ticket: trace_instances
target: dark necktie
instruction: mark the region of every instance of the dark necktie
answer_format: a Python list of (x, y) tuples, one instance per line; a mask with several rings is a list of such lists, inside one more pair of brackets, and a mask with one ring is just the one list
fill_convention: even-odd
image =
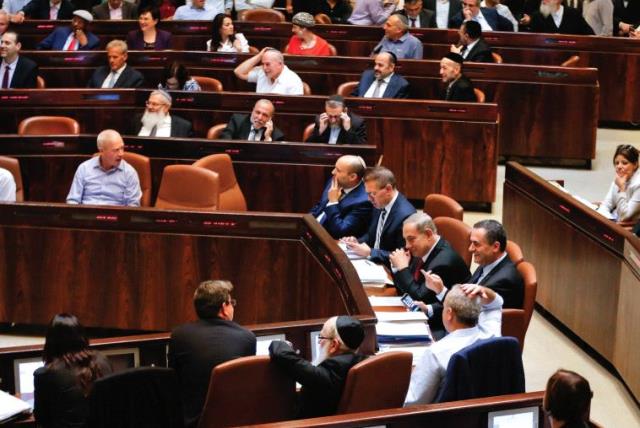
[(9, 88), (9, 82), (10, 70), (10, 66), (6, 66), (2, 80), (2, 88), (5, 89)]
[(341, 187), (340, 192), (339, 201), (343, 200), (346, 195), (346, 193), (344, 189), (342, 188)]
[(375, 250), (380, 248), (380, 244), (381, 236), (384, 225), (385, 220), (387, 213), (388, 212), (384, 209), (383, 209), (379, 217), (376, 234), (376, 238), (375, 241), (374, 246)]
[(151, 137), (155, 137), (157, 133), (157, 125), (154, 125), (151, 130), (149, 136)]
[(411, 28), (415, 28), (416, 26), (416, 18), (410, 18), (410, 26)]
[(416, 263), (414, 272), (413, 273), (413, 277), (414, 281), (419, 282), (421, 274), (421, 270), (424, 265), (424, 260), (423, 262), (422, 258), (419, 258)]
[(470, 281), (470, 283), (474, 284), (478, 284), (481, 277), (482, 277), (483, 271), (483, 267), (481, 266), (479, 266), (474, 273)]
[(447, 87), (445, 96), (445, 100), (450, 100), (451, 90), (452, 84), (449, 84)]

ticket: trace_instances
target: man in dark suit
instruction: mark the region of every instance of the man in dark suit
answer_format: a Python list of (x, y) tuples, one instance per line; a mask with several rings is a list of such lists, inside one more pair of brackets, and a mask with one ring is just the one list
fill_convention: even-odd
[(93, 17), (88, 11), (82, 10), (74, 10), (70, 26), (58, 27), (36, 46), (38, 50), (90, 50), (99, 48), (100, 41), (97, 36), (87, 30), (88, 23), (92, 21)]
[(405, 0), (403, 9), (393, 13), (405, 16), (408, 22), (409, 28), (437, 28), (435, 12), (433, 10), (423, 9), (423, 0)]
[(459, 54), (463, 57), (464, 61), (493, 63), (494, 62), (490, 46), (486, 42), (482, 36), (481, 25), (474, 21), (465, 21), (460, 28), (459, 33), (459, 46), (451, 46), (451, 51)]
[(227, 126), (220, 135), (219, 139), (227, 139), (257, 141), (284, 141), (284, 135), (279, 129), (274, 126), (272, 118), (275, 111), (273, 104), (268, 99), (261, 99), (256, 102), (252, 111), (251, 115), (241, 114), (233, 114), (231, 117)]
[(422, 302), (421, 308), (427, 313), (432, 332), (439, 330), (444, 333), (441, 314), (442, 310), (442, 305), (434, 293), (425, 286), (424, 274), (437, 274), (448, 289), (454, 285), (467, 282), (471, 275), (468, 267), (462, 258), (456, 253), (447, 241), (438, 235), (436, 226), (430, 216), (425, 213), (416, 213), (404, 220), (402, 231), (405, 242), (405, 246), (392, 252), (389, 257), (394, 273), (394, 284), (400, 293), (407, 293), (416, 301)]
[(637, 28), (640, 24), (640, 1), (636, 0), (632, 0), (627, 2), (623, 0), (613, 0), (614, 7), (613, 18), (613, 34), (624, 36), (634, 32), (634, 28)]
[(462, 4), (460, 0), (449, 0), (444, 2), (435, 0), (425, 0), (425, 8), (434, 12), (435, 14), (436, 28), (445, 29), (449, 28), (449, 23), (452, 18), (462, 11)]
[(4, 89), (11, 88), (37, 88), (38, 65), (33, 61), (18, 54), (21, 48), (18, 34), (10, 29), (2, 35), (0, 45), (0, 56), (2, 60), (0, 67), (0, 88)]
[(172, 101), (170, 94), (163, 90), (155, 90), (151, 92), (146, 103), (146, 110), (139, 120), (134, 123), (139, 126), (136, 132), (137, 136), (167, 137), (188, 138), (193, 137), (193, 133), (192, 124), (186, 120), (170, 113)]
[(366, 232), (371, 218), (372, 206), (369, 200), (362, 180), (365, 170), (365, 165), (362, 157), (351, 155), (345, 155), (338, 159), (332, 172), (332, 177), (328, 182), (322, 194), (321, 200), (312, 208), (310, 212), (332, 237), (337, 239), (346, 236), (360, 236)]
[(92, 8), (92, 13), (96, 20), (133, 20), (138, 18), (137, 13), (136, 6), (132, 3), (122, 0), (109, 0)]
[(589, 25), (580, 13), (576, 9), (562, 5), (562, 0), (543, 0), (538, 11), (531, 16), (530, 31), (542, 33), (553, 33), (583, 35), (594, 35), (593, 29)]
[(128, 55), (128, 49), (127, 45), (124, 41), (115, 39), (108, 43), (106, 47), (109, 65), (100, 67), (94, 72), (87, 85), (88, 88), (136, 88), (141, 87), (144, 83), (144, 78), (140, 72), (129, 66), (126, 63)]
[(350, 113), (345, 105), (343, 97), (338, 95), (332, 95), (325, 103), (325, 112), (315, 118), (315, 125), (312, 134), (306, 142), (337, 144), (367, 144), (366, 126), (363, 117)]
[(454, 16), (449, 23), (449, 28), (459, 28), (464, 21), (471, 20), (478, 22), (480, 24), (483, 31), (514, 31), (513, 25), (509, 20), (498, 14), (496, 9), (480, 7), (481, 0), (463, 0), (462, 3), (463, 8), (461, 12)]
[(374, 57), (374, 70), (365, 70), (361, 76), (358, 86), (354, 90), (351, 95), (356, 97), (377, 98), (409, 98), (409, 84), (406, 79), (394, 73), (395, 67), (397, 60), (395, 54), (388, 52), (381, 52)]
[(72, 19), (72, 13), (76, 8), (69, 0), (32, 0), (24, 6), (25, 7), (13, 17), (12, 21), (16, 23), (22, 23), (25, 18), (40, 20), (68, 20)]
[(473, 102), (477, 101), (471, 81), (462, 74), (462, 65), (463, 61), (462, 56), (454, 52), (450, 52), (441, 60), (440, 67), (440, 73), (442, 80), (446, 85), (442, 95), (442, 100), (464, 102)]
[(367, 257), (374, 262), (389, 264), (389, 253), (404, 246), (404, 239), (402, 235), (402, 224), (405, 219), (416, 211), (409, 201), (397, 190), (395, 177), (391, 171), (384, 167), (379, 166), (367, 169), (364, 176), (365, 190), (375, 209), (367, 232), (358, 238), (351, 236), (341, 239), (353, 253), (363, 257)]
[(233, 322), (235, 301), (231, 296), (233, 285), (228, 281), (214, 280), (202, 282), (194, 292), (194, 306), (199, 320), (193, 323), (183, 325), (173, 330), (169, 344), (168, 355), (169, 367), (175, 369), (177, 375), (182, 398), (185, 427), (190, 428), (196, 427), (205, 401), (212, 369), (221, 363), (241, 357), (255, 355), (256, 351), (256, 338), (254, 334)]

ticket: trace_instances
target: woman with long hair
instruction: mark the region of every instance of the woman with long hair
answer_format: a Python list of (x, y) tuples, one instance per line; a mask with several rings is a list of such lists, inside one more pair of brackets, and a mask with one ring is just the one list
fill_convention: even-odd
[(247, 40), (242, 33), (235, 33), (232, 19), (227, 15), (221, 13), (214, 16), (212, 27), (212, 38), (207, 41), (207, 51), (218, 52), (249, 53), (249, 45)]

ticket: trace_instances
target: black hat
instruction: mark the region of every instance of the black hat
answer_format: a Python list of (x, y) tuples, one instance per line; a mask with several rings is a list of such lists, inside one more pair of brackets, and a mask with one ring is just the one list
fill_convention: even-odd
[(347, 347), (353, 350), (357, 349), (361, 344), (364, 339), (364, 330), (360, 321), (348, 316), (338, 316), (336, 322), (336, 328), (339, 337)]
[(463, 62), (463, 58), (460, 54), (453, 52), (449, 52), (443, 57), (455, 62), (459, 64), (462, 64)]

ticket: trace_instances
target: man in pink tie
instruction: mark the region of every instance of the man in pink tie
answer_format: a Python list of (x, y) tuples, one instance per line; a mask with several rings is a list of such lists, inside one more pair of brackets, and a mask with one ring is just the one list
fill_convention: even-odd
[(23, 88), (35, 88), (37, 84), (38, 68), (36, 63), (29, 59), (19, 55), (21, 47), (18, 34), (10, 30), (3, 34), (0, 43), (0, 56), (2, 59), (0, 66), (0, 89)]
[(87, 10), (74, 10), (70, 26), (62, 27), (58, 27), (36, 46), (38, 50), (64, 50), (68, 51), (85, 50), (93, 50), (99, 47), (100, 42), (97, 36), (87, 30), (88, 24), (93, 21), (93, 17)]

